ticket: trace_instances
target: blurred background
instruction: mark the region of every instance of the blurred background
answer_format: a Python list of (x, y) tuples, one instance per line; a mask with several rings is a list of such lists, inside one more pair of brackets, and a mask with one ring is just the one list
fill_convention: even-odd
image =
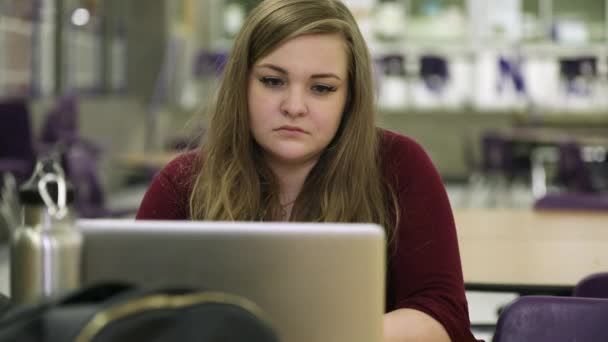
[[(608, 210), (608, 0), (344, 0), (354, 13), (372, 52), (381, 126), (413, 137), (427, 150), (443, 178), (454, 208), (506, 208), (528, 210), (559, 209)], [(203, 109), (213, 94), (236, 33), (256, 0), (0, 0), (0, 169), (5, 213), (10, 209), (10, 191), (30, 175), (35, 159), (49, 154), (60, 158), (77, 191), (76, 209), (82, 218), (133, 215), (152, 177), (173, 156), (197, 144), (207, 125)]]
[[(605, 151), (608, 122), (608, 6), (605, 0), (582, 0), (575, 3), (565, 0), (347, 0), (371, 49), (375, 64), (376, 88), (382, 126), (410, 135), (426, 148), (447, 184), (455, 206), (530, 206), (545, 193), (570, 188), (596, 193), (606, 189)], [(0, 100), (25, 100), (27, 113), (15, 115), (30, 118), (19, 133), (6, 114), (2, 118), (3, 134), (14, 134), (31, 141), (34, 156), (46, 152), (69, 135), (70, 145), (85, 141), (93, 151), (101, 189), (109, 196), (144, 181), (177, 152), (196, 142), (205, 127), (204, 107), (214, 90), (235, 35), (255, 0), (120, 0), (0, 0)], [(568, 154), (564, 145), (569, 143), (579, 164), (560, 166), (560, 155)]]

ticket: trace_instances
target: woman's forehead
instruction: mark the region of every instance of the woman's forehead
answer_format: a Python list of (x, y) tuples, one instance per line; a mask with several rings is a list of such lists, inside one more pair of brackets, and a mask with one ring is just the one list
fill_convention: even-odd
[(347, 46), (343, 37), (341, 34), (310, 34), (296, 37), (285, 42), (257, 61), (254, 66), (256, 68), (270, 68), (277, 67), (288, 73), (295, 72), (315, 74), (333, 73), (339, 76), (346, 76), (348, 56), (347, 53)]

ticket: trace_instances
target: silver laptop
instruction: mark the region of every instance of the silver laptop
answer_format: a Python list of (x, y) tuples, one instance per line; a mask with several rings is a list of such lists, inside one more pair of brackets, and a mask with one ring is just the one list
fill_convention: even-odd
[(177, 286), (220, 290), (241, 295), (257, 303), (270, 317), (282, 341), (288, 342), (366, 342), (383, 340), (382, 323), (385, 293), (385, 237), (381, 227), (371, 224), (330, 224), (166, 221), (100, 220), (80, 220), (78, 224), (84, 233), (83, 272), (83, 285), (110, 280), (122, 280), (148, 287)]

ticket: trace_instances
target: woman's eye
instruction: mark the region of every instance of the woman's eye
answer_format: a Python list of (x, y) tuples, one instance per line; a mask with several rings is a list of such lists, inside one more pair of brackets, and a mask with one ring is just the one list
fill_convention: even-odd
[(313, 91), (320, 94), (325, 94), (327, 93), (336, 91), (336, 88), (332, 86), (324, 85), (314, 85), (312, 88)]
[(281, 79), (274, 77), (264, 77), (260, 78), (260, 80), (263, 84), (269, 87), (279, 87), (283, 85), (283, 81)]

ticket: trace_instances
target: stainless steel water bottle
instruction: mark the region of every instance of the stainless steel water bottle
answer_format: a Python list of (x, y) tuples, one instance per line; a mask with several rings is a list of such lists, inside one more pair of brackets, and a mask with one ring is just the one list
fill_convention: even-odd
[(67, 207), (73, 200), (73, 192), (68, 186), (63, 171), (57, 162), (47, 160), (38, 163), (31, 178), (20, 188), (19, 196), (22, 207), (22, 220), (20, 225), (12, 230), (10, 244), (10, 270), (11, 298), (14, 303), (21, 304), (37, 300), (41, 298), (60, 294), (78, 287), (80, 283), (80, 266), (82, 238), (75, 225), (75, 218)]

